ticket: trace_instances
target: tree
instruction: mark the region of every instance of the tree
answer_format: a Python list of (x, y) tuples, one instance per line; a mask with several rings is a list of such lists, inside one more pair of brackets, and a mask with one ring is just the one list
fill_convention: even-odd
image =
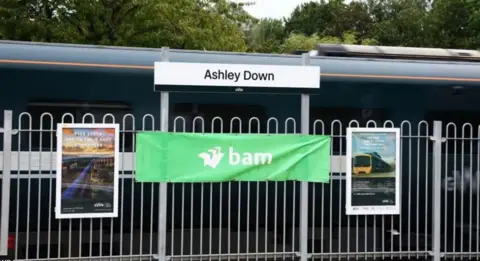
[(301, 33), (309, 36), (316, 34), (322, 37), (335, 37), (341, 40), (346, 33), (355, 34), (356, 43), (361, 43), (364, 38), (369, 38), (369, 34), (371, 27), (371, 20), (368, 7), (365, 3), (353, 1), (347, 4), (342, 0), (332, 0), (328, 1), (322, 0), (318, 2), (312, 2), (301, 5), (294, 10), (290, 18), (286, 22), (286, 31), (289, 33)]
[(424, 47), (428, 47), (433, 46), (432, 35), (435, 31), (431, 26), (429, 15), (428, 4), (427, 0), (369, 0), (368, 4), (373, 23), (370, 36), (374, 36), (380, 45), (395, 46)]
[(297, 50), (310, 50), (319, 42), (332, 43), (368, 44), (419, 47), (436, 47), (466, 49), (477, 49), (480, 44), (480, 1), (474, 0), (362, 0), (319, 0), (297, 6), (289, 18), (284, 20), (266, 19), (259, 20), (252, 17), (243, 8), (251, 3), (239, 3), (227, 0), (3, 0), (0, 3), (0, 39), (90, 44), (153, 47), (169, 46), (173, 48), (231, 51), (270, 52), (276, 53)]
[(109, 45), (121, 45), (155, 47), (168, 46), (176, 48), (240, 51), (246, 51), (246, 44), (241, 26), (247, 25), (254, 20), (243, 9), (243, 4), (233, 4), (226, 0), (73, 0), (6, 0), (0, 4), (1, 24), (5, 29), (0, 29), (0, 36), (5, 39), (33, 41), (64, 42), (75, 43)]
[(263, 19), (256, 23), (251, 25), (245, 32), (249, 52), (272, 53), (277, 53), (281, 52), (281, 46), (287, 36), (285, 30), (282, 20), (276, 19)]
[[(314, 50), (317, 44), (321, 43), (340, 44), (354, 44), (358, 43), (357, 34), (356, 32), (345, 32), (342, 37), (328, 36), (319, 36), (315, 34), (310, 36), (307, 36), (303, 34), (292, 34), (287, 38), (282, 46), (282, 51), (285, 53), (292, 53), (295, 51), (305, 51)], [(367, 38), (363, 39), (361, 43), (365, 45), (373, 45), (377, 42), (373, 39)]]
[(64, 12), (63, 18), (78, 30), (79, 42), (86, 43), (113, 45), (123, 45), (153, 47), (168, 46), (173, 48), (243, 51), (247, 48), (237, 22), (228, 17), (236, 17), (229, 13), (228, 5), (221, 1), (179, 0), (109, 0), (95, 1), (73, 0), (72, 8), (75, 12)]
[(58, 15), (58, 10), (65, 6), (65, 0), (56, 0), (55, 2), (47, 0), (4, 0), (0, 2), (0, 39), (4, 39), (26, 41), (44, 41), (49, 42), (64, 39), (68, 41), (72, 40), (64, 34), (68, 34), (68, 29), (61, 22)]
[(432, 3), (432, 8), (430, 14), (430, 21), (435, 30), (435, 34), (433, 36), (436, 47), (463, 49), (478, 49), (480, 42), (480, 2), (468, 0), (437, 0)]
[(291, 33), (282, 46), (282, 51), (285, 53), (292, 53), (295, 51), (306, 51), (313, 50), (318, 43), (320, 43), (320, 38), (315, 34), (308, 36), (304, 34), (299, 33), (295, 34), (296, 33)]
[(215, 12), (225, 17), (231, 21), (235, 21), (237, 25), (245, 28), (249, 26), (258, 22), (258, 19), (251, 16), (244, 8), (254, 4), (254, 2), (235, 2), (227, 0), (198, 0), (204, 7), (208, 7)]
[(0, 4), (0, 39), (21, 40), (26, 38), (30, 38), (31, 31), (30, 27), (32, 27), (34, 23), (29, 23), (28, 16), (28, 10), (26, 5), (22, 5), (19, 1), (11, 0), (6, 0)]
[(319, 33), (324, 31), (328, 23), (331, 22), (329, 15), (330, 10), (328, 10), (325, 0), (322, 0), (318, 2), (310, 2), (302, 4), (296, 7), (289, 18), (285, 22), (285, 29), (288, 34), (293, 33), (300, 33), (308, 36)]

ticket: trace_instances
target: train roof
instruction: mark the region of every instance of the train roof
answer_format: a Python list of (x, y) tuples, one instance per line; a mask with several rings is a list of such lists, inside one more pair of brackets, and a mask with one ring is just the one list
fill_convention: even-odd
[[(103, 71), (139, 74), (152, 74), (154, 61), (160, 61), (161, 55), (160, 49), (82, 45), (41, 43), (9, 41), (0, 41), (0, 68), (13, 68), (43, 70), (94, 71)], [(316, 55), (311, 57), (311, 65), (321, 66), (321, 81), (354, 82), (420, 83), (447, 85), (480, 85), (480, 63), (469, 61), (437, 61), (406, 59), (389, 59), (366, 57), (337, 57)], [(179, 50), (171, 49), (169, 55), (169, 61), (175, 62), (218, 63), (243, 64), (285, 65), (301, 65), (301, 55), (253, 54), (247, 53)]]
[(418, 48), (408, 47), (386, 46), (355, 45), (347, 44), (318, 44), (315, 49), (309, 52), (313, 55), (344, 57), (378, 58), (385, 59), (407, 59), (412, 60), (435, 61), (459, 62), (463, 61), (480, 63), (480, 51), (475, 50), (455, 49), (431, 48)]

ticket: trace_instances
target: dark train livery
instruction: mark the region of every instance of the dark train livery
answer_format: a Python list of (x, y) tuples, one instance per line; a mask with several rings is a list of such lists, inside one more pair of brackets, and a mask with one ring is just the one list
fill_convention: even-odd
[[(153, 90), (153, 64), (162, 57), (159, 49), (128, 48), (29, 43), (2, 41), (0, 45), (0, 109), (14, 111), (14, 128), (20, 131), (13, 136), (12, 149), (24, 168), (12, 171), (10, 206), (10, 248), (20, 258), (114, 255), (137, 255), (157, 252), (158, 206), (158, 184), (136, 184), (132, 179), (132, 171), (125, 169), (135, 147), (134, 130), (159, 130), (160, 98)], [(432, 200), (432, 148), (430, 138), (434, 119), (444, 122), (444, 136), (476, 137), (480, 120), (480, 73), (480, 55), (478, 51), (321, 44), (310, 53), (312, 65), (321, 67), (321, 88), (311, 98), (311, 134), (332, 135), (332, 159), (338, 160), (332, 167), (332, 184), (310, 184), (309, 208), (316, 211), (309, 219), (309, 229), (316, 232), (309, 236), (309, 251), (341, 257), (345, 252), (410, 253), (414, 256), (427, 256), (431, 248)], [(203, 253), (256, 253), (278, 251), (292, 253), (298, 250), (300, 187), (298, 183), (231, 183), (221, 184), (168, 184), (167, 255), (186, 255), (194, 259)], [(122, 131), (120, 139), (121, 152), (120, 217), (115, 219), (58, 221), (54, 219), (54, 207), (48, 203), (54, 194), (54, 165), (40, 167), (29, 164), (29, 151), (53, 156), (56, 146), (54, 126), (62, 120), (91, 123), (94, 116), (96, 122), (118, 122)], [(401, 165), (402, 193), (401, 215), (392, 217), (349, 217), (345, 215), (345, 187), (343, 166), (346, 148), (344, 136), (347, 126), (388, 126), (393, 125), (401, 127), (401, 157), (396, 164)], [(300, 97), (292, 95), (276, 95), (272, 96), (231, 93), (172, 93), (170, 97), (170, 130), (247, 133), (252, 132), (291, 132), (300, 130)], [(478, 203), (474, 184), (459, 186), (464, 165), (477, 169), (477, 142), (447, 140), (449, 158), (455, 158), (455, 164), (443, 162), (445, 181), (449, 183), (443, 195), (442, 242), (443, 250), (453, 252), (466, 251), (479, 245), (476, 229)], [(281, 65), (302, 65), (301, 55), (246, 54), (179, 50), (169, 50), (169, 62), (182, 62)], [(388, 170), (388, 164), (375, 154), (369, 154), (371, 172)], [(271, 116), (279, 120), (278, 129), (266, 124)], [(172, 121), (178, 115), (188, 120), (185, 124)], [(295, 120), (296, 126), (283, 123), (291, 117)], [(221, 123), (211, 124), (215, 116), (224, 119)], [(466, 237), (468, 244), (453, 243)], [(201, 116), (204, 124), (192, 120)], [(473, 127), (463, 126), (468, 121)], [(254, 116), (258, 121), (249, 121)]]

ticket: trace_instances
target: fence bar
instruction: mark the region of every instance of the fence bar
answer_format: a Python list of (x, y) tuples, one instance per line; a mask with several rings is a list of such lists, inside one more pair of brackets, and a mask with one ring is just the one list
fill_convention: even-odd
[[(158, 260), (162, 261), (166, 261), (166, 240), (167, 206), (167, 183), (161, 182), (159, 188), (159, 209), (158, 232)], [(162, 91), (160, 94), (160, 131), (164, 132), (168, 132), (169, 114), (169, 93)], [(169, 47), (162, 47), (162, 62), (168, 62), (168, 55)]]
[(433, 261), (441, 261), (441, 241), (440, 243), (441, 237), (441, 182), (442, 178), (441, 167), (442, 143), (445, 139), (442, 136), (442, 121), (435, 121), (434, 124), (433, 136), (432, 139), (434, 143), (433, 150), (433, 216), (433, 238), (432, 236), (433, 244), (432, 251)]
[[(309, 187), (307, 182), (301, 182), (300, 208), (300, 261), (307, 261), (308, 257), (307, 255), (308, 249), (307, 247), (308, 243), (308, 213)], [(301, 94), (301, 130), (302, 134), (307, 135), (309, 134), (310, 104), (310, 98), (308, 94)], [(302, 54), (302, 65), (306, 66), (310, 64), (310, 58), (308, 53), (306, 54)]]
[(12, 111), (6, 110), (4, 112), (4, 123), (2, 133), (3, 131), (3, 162), (2, 189), (1, 201), (0, 226), (0, 255), (7, 255), (8, 249), (8, 237), (9, 215), (10, 189), (11, 162), (12, 131)]

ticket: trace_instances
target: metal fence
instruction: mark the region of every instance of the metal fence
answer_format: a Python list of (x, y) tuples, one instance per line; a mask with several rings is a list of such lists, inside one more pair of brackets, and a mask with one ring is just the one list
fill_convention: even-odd
[[(361, 127), (357, 121), (343, 122), (336, 120), (331, 122), (311, 121), (310, 133), (332, 135), (331, 180), (329, 184), (308, 184), (308, 198), (306, 208), (301, 207), (302, 187), (299, 182), (245, 182), (168, 184), (166, 205), (167, 215), (166, 233), (159, 233), (160, 184), (134, 183), (134, 161), (135, 133), (144, 130), (159, 130), (159, 123), (151, 114), (138, 118), (126, 114), (121, 120), (107, 114), (100, 119), (86, 113), (80, 120), (85, 123), (121, 123), (120, 148), (120, 209), (118, 218), (57, 220), (54, 216), (55, 178), (56, 119), (46, 112), (38, 120), (23, 112), (13, 119), (12, 150), (10, 155), (0, 154), (2, 158), (11, 157), (11, 164), (0, 161), (2, 172), (11, 167), (10, 204), (8, 234), (15, 235), (13, 245), (16, 260), (66, 259), (153, 260), (158, 252), (158, 239), (166, 239), (166, 256), (172, 259), (201, 260), (286, 260), (297, 259), (302, 253), (301, 243), (305, 244), (308, 257), (321, 260), (344, 259), (425, 259), (437, 251), (448, 257), (478, 258), (480, 253), (480, 197), (478, 193), (480, 166), (480, 128), (469, 125), (457, 126), (449, 124), (443, 126), (444, 142), (441, 149), (442, 187), (441, 197), (434, 196), (434, 176), (432, 155), (436, 152), (431, 137), (442, 133), (442, 125), (423, 122), (416, 124), (405, 121), (396, 125), (390, 121), (383, 123), (382, 127), (401, 127), (401, 216), (345, 216), (345, 177), (346, 127)], [(281, 119), (271, 118), (264, 122), (254, 118), (249, 119), (233, 118), (229, 119), (196, 117), (192, 119), (177, 117), (171, 121), (172, 132), (300, 133), (299, 124), (294, 118)], [(66, 114), (61, 118), (61, 122), (74, 122), (74, 115)], [(301, 231), (300, 220), (306, 217), (308, 231)], [(435, 248), (433, 233), (440, 238), (441, 248)], [(440, 222), (440, 233), (434, 231), (434, 222)], [(367, 122), (366, 127), (378, 127), (376, 122)], [(299, 235), (306, 235), (302, 241)]]

